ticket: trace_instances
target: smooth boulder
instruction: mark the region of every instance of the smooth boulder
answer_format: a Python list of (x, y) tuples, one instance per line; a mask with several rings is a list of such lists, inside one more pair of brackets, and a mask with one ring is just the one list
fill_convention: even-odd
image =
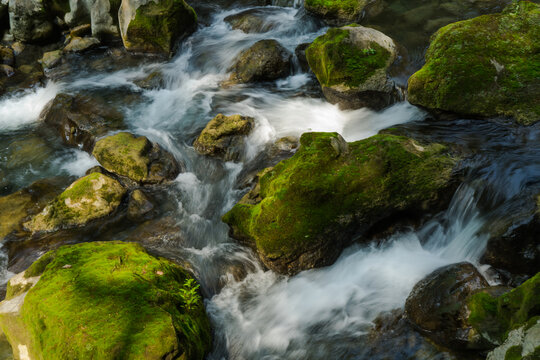
[(269, 268), (281, 273), (293, 274), (302, 270), (329, 265), (335, 261), (343, 248), (378, 224), (384, 223), (388, 226), (399, 222), (405, 213), (410, 216), (419, 216), (424, 212), (437, 209), (448, 201), (447, 195), (453, 192), (457, 159), (448, 153), (448, 149), (440, 144), (422, 144), (406, 137), (380, 134), (361, 141), (347, 143), (338, 133), (304, 133), (300, 140), (300, 147), (293, 156), (262, 172), (256, 185), (245, 197), (223, 216), (223, 221), (229, 225), (233, 237), (255, 248), (264, 264)]
[(204, 155), (218, 157), (226, 161), (236, 161), (240, 159), (244, 150), (244, 138), (252, 131), (254, 124), (254, 118), (238, 115), (227, 116), (219, 114), (208, 123), (194, 143), (194, 147), (196, 151)]
[(231, 73), (228, 83), (248, 83), (268, 81), (273, 81), (287, 76), (290, 72), (292, 54), (277, 41), (272, 39), (270, 40), (261, 40), (257, 42), (249, 48), (241, 52), (235, 62), (229, 69)]
[(540, 5), (525, 1), (510, 4), (502, 13), (482, 16), (448, 25), (437, 31), (426, 54), (426, 64), (408, 80), (408, 98), (411, 103), (431, 109), (441, 110), (480, 117), (511, 116), (519, 123), (528, 125), (540, 120), (540, 86), (538, 80), (540, 73), (537, 65), (540, 61)]
[(189, 34), (195, 30), (197, 23), (197, 17), (194, 10), (183, 0), (122, 0), (118, 15), (120, 31), (125, 48), (130, 51), (137, 52), (162, 54), (168, 56), (173, 52), (175, 44), (180, 38)]
[[(137, 243), (107, 242), (95, 242), (61, 247), (44, 255), (24, 272), (17, 275), (9, 281), (6, 299), (0, 303), (0, 325), (12, 346), (16, 359), (135, 359), (155, 360), (170, 359), (203, 359), (211, 347), (211, 328), (195, 280), (181, 267), (165, 259), (151, 256)], [(192, 291), (192, 295), (187, 295), (181, 290)]]
[(243, 31), (245, 33), (264, 33), (274, 29), (277, 25), (276, 21), (272, 21), (272, 16), (277, 17), (283, 14), (283, 10), (276, 8), (256, 8), (243, 11), (243, 12), (225, 17), (224, 21), (231, 25), (232, 29)]
[(96, 172), (79, 179), (72, 184), (63, 192), (54, 199), (38, 214), (29, 221), (24, 224), (25, 229), (33, 233), (40, 232), (52, 232), (57, 230), (84, 226), (93, 221), (111, 215), (120, 205), (124, 196), (127, 191), (119, 182), (106, 175)]
[(379, 109), (386, 107), (398, 99), (398, 93), (395, 86), (388, 73), (391, 66), (398, 58), (398, 48), (394, 41), (384, 34), (374, 29), (355, 25), (338, 28), (331, 28), (323, 35), (319, 37), (307, 48), (306, 53), (307, 60), (311, 69), (316, 76), (322, 88), (323, 94), (330, 103), (339, 104), (342, 109), (355, 109), (368, 106), (372, 108)]
[(48, 103), (42, 111), (40, 115), (40, 121), (54, 128), (58, 133), (65, 144), (71, 146), (81, 148), (86, 151), (91, 152), (97, 137), (105, 135), (108, 131), (120, 129), (124, 126), (124, 119), (123, 114), (98, 98), (79, 94), (75, 95), (63, 94), (58, 94), (55, 98)]
[(103, 138), (96, 142), (92, 154), (105, 169), (117, 175), (128, 178), (139, 183), (148, 184), (152, 184), (161, 183), (168, 180), (173, 180), (180, 173), (180, 166), (173, 155), (161, 148), (158, 144), (150, 142), (146, 137), (142, 136), (138, 137), (126, 132), (121, 132), (117, 134)]

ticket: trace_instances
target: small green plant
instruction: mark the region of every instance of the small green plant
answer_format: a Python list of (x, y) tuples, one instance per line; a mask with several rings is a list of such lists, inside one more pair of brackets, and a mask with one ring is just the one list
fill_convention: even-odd
[(193, 310), (197, 305), (201, 299), (200, 295), (198, 294), (198, 290), (200, 286), (199, 284), (196, 284), (195, 280), (192, 278), (186, 280), (183, 286), (180, 290), (184, 305), (184, 308), (188, 311)]
[(362, 49), (362, 52), (365, 56), (374, 55), (376, 54), (376, 50), (372, 48), (365, 48), (367, 49)]

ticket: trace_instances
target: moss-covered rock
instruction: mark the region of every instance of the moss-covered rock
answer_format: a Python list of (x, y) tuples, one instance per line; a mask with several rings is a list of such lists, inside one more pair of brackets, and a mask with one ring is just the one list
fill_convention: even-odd
[(208, 123), (194, 143), (194, 148), (200, 153), (204, 155), (215, 156), (223, 159), (227, 161), (236, 161), (240, 159), (243, 151), (244, 141), (244, 137), (250, 133), (254, 125), (254, 118), (238, 115), (227, 116), (219, 114)]
[(501, 14), (486, 15), (448, 25), (440, 29), (434, 36), (426, 55), (426, 65), (409, 79), (408, 88), (409, 102), (429, 108), (449, 111), (463, 114), (487, 117), (501, 115), (513, 116), (521, 124), (531, 124), (540, 120), (540, 66), (540, 45), (537, 40), (540, 36), (540, 5), (525, 1), (510, 4)]
[(277, 23), (276, 21), (277, 17), (284, 14), (283, 9), (275, 8), (255, 8), (240, 12), (240, 13), (225, 17), (224, 21), (230, 24), (233, 29), (242, 31), (246, 33), (262, 33), (267, 32), (277, 27)]
[(32, 232), (51, 231), (55, 231), (59, 229), (77, 227), (83, 226), (94, 220), (107, 216), (114, 212), (119, 206), (127, 190), (117, 181), (105, 175), (98, 173), (93, 173), (79, 179), (72, 184), (49, 204), (40, 213), (24, 224), (25, 228)]
[(335, 26), (339, 26), (361, 21), (367, 14), (368, 17), (377, 15), (383, 9), (383, 1), (377, 0), (305, 0), (304, 5), (306, 10), (314, 15), (322, 18), (329, 24)]
[(173, 155), (163, 149), (157, 144), (151, 142), (144, 136), (138, 137), (126, 132), (122, 132), (115, 135), (106, 137), (96, 142), (93, 152), (94, 156), (106, 170), (119, 175), (141, 183), (160, 183), (166, 180), (172, 180), (178, 175), (180, 167)]
[(175, 42), (181, 37), (190, 34), (196, 27), (197, 21), (197, 17), (194, 10), (182, 0), (122, 0), (118, 15), (121, 34), (124, 45), (127, 50), (138, 52), (156, 53), (166, 55), (171, 54), (174, 49)]
[(47, 10), (45, 1), (37, 0), (11, 0), (9, 3), (9, 16), (10, 30), (16, 40), (27, 42), (40, 43), (51, 39), (55, 33), (54, 22), (53, 24), (54, 16)]
[(25, 272), (16, 276), (8, 285), (8, 297), (0, 305), (0, 324), (12, 346), (16, 359), (26, 352), (29, 359), (203, 359), (211, 345), (211, 328), (202, 302), (197, 290), (192, 291), (195, 296), (184, 295), (183, 290), (197, 286), (192, 277), (182, 268), (164, 259), (152, 257), (139, 245), (133, 243), (111, 242), (96, 242), (62, 247), (45, 255), (37, 261)]
[(525, 325), (510, 332), (507, 338), (503, 344), (492, 351), (488, 354), (486, 360), (534, 360), (540, 358), (540, 318), (534, 318)]
[(337, 133), (304, 133), (300, 140), (300, 148), (290, 159), (282, 161), (272, 169), (267, 169), (252, 192), (248, 194), (223, 217), (223, 221), (230, 225), (232, 236), (255, 246), (263, 262), (270, 268), (282, 273), (295, 273), (301, 270), (330, 264), (337, 258), (344, 246), (349, 245), (354, 236), (361, 235), (383, 220), (387, 224), (398, 221), (398, 213), (418, 214), (446, 200), (441, 194), (453, 186), (453, 170), (456, 164), (456, 159), (447, 154), (445, 146), (438, 144), (421, 145), (412, 139), (393, 135), (377, 135), (361, 141), (348, 143)]
[(388, 76), (388, 70), (397, 58), (397, 47), (393, 40), (377, 30), (360, 26), (345, 26), (345, 27), (329, 29), (326, 34), (319, 37), (307, 48), (306, 55), (309, 66), (316, 76), (328, 101), (332, 103), (338, 103), (343, 108), (358, 108), (366, 106), (377, 108), (381, 108), (390, 104), (395, 100), (396, 92), (394, 84)]
[(277, 41), (273, 40), (261, 40), (257, 42), (252, 46), (239, 54), (237, 59), (230, 69), (231, 73), (228, 84), (242, 83), (248, 83), (264, 81), (272, 81), (281, 78), (286, 77), (290, 72), (292, 54)]
[(94, 146), (95, 139), (106, 134), (110, 130), (118, 130), (124, 127), (124, 115), (99, 98), (79, 94), (75, 95), (59, 94), (48, 103), (42, 111), (40, 115), (40, 120), (55, 129), (64, 143), (70, 146), (81, 148), (86, 151), (91, 152)]

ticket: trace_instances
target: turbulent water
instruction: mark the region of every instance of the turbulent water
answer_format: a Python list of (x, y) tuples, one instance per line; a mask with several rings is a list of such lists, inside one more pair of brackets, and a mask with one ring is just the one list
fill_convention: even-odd
[[(59, 92), (102, 93), (110, 94), (137, 93), (138, 101), (125, 103), (122, 96), (110, 96), (124, 113), (130, 130), (158, 142), (186, 164), (187, 171), (178, 176), (169, 196), (174, 217), (181, 229), (180, 240), (162, 241), (160, 251), (172, 258), (187, 261), (203, 285), (207, 309), (215, 329), (215, 344), (210, 359), (369, 359), (367, 336), (378, 313), (401, 307), (414, 284), (431, 271), (443, 265), (465, 260), (475, 263), (489, 276), (489, 269), (477, 263), (485, 247), (490, 225), (522, 204), (527, 195), (522, 189), (539, 189), (540, 165), (533, 155), (540, 150), (540, 130), (536, 128), (523, 129), (501, 120), (486, 121), (470, 120), (434, 121), (423, 111), (404, 101), (379, 112), (369, 110), (343, 111), (321, 99), (313, 79), (296, 65), (292, 76), (271, 84), (223, 88), (219, 84), (228, 78), (227, 69), (239, 52), (261, 39), (275, 38), (292, 52), (298, 44), (311, 41), (326, 29), (298, 8), (281, 8), (274, 20), (280, 25), (266, 34), (248, 34), (230, 29), (223, 18), (238, 12), (238, 8), (225, 10), (207, 6), (204, 25), (183, 43), (175, 58), (165, 63), (153, 63), (112, 72), (91, 73), (82, 69), (25, 94), (0, 99), (0, 159), (9, 162), (11, 149), (20, 141), (32, 141), (41, 108)], [(419, 137), (453, 143), (469, 156), (464, 165), (465, 181), (458, 189), (449, 208), (442, 213), (429, 215), (421, 229), (401, 232), (370, 246), (353, 246), (346, 250), (335, 264), (325, 268), (303, 272), (291, 278), (264, 270), (252, 252), (229, 238), (227, 227), (219, 219), (244, 193), (235, 188), (242, 171), (252, 166), (265, 146), (283, 136), (298, 136), (305, 131), (338, 131), (349, 141), (366, 138), (385, 128), (396, 125)], [(245, 164), (224, 163), (197, 155), (190, 144), (204, 126), (218, 112), (253, 116), (256, 120), (255, 131), (249, 136)], [(4, 193), (12, 192), (38, 179), (60, 174), (69, 177), (80, 176), (97, 162), (83, 151), (43, 145), (46, 150), (40, 158), (0, 167), (8, 184), (2, 184)], [(165, 76), (165, 86), (160, 89), (143, 91), (134, 84), (135, 80), (159, 69)], [(399, 355), (387, 348), (388, 358), (401, 359), (413, 354), (415, 350), (411, 345), (411, 354)], [(0, 258), (4, 284), (9, 275), (5, 258)], [(235, 280), (238, 272), (248, 274), (242, 281)], [(425, 358), (442, 359), (441, 353)]]

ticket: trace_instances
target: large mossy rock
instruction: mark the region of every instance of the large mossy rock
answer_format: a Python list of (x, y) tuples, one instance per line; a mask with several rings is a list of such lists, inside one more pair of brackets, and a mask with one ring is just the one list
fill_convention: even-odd
[(195, 281), (184, 269), (164, 259), (151, 256), (139, 244), (116, 242), (95, 242), (61, 247), (44, 255), (28, 269), (9, 281), (6, 299), (0, 305), (0, 324), (12, 347), (16, 358), (33, 360), (42, 359), (146, 359), (203, 359), (211, 346), (211, 328), (200, 296), (189, 306), (182, 290), (196, 285), (186, 286), (186, 281)]
[(254, 118), (238, 115), (226, 116), (220, 113), (208, 123), (194, 143), (194, 147), (200, 154), (218, 157), (228, 161), (236, 161), (240, 159), (244, 149), (244, 137), (249, 134), (254, 127)]
[(383, 9), (383, 1), (377, 0), (305, 0), (304, 3), (305, 9), (310, 13), (325, 20), (326, 23), (333, 26), (340, 26), (352, 23), (359, 22), (367, 15), (368, 17), (377, 15)]
[(25, 228), (32, 232), (44, 232), (56, 231), (61, 229), (85, 226), (91, 221), (105, 217), (111, 214), (119, 207), (124, 196), (127, 190), (117, 181), (105, 175), (98, 173), (93, 173), (77, 180), (47, 205), (40, 213), (24, 224)]
[(290, 72), (292, 54), (277, 41), (272, 39), (270, 40), (261, 40), (257, 42), (249, 48), (241, 52), (235, 62), (229, 70), (231, 73), (229, 83), (247, 83), (267, 81), (273, 81), (287, 76)]
[(486, 360), (533, 360), (540, 359), (540, 317), (531, 319), (527, 324), (509, 332), (508, 337), (502, 345), (496, 348), (488, 354)]
[(103, 167), (107, 170), (118, 175), (126, 177), (134, 181), (142, 183), (161, 183), (167, 180), (173, 180), (178, 174), (180, 170), (180, 166), (173, 155), (161, 148), (158, 144), (150, 142), (146, 137), (142, 136), (138, 137), (126, 132), (122, 132), (115, 135), (109, 136), (97, 141), (94, 147), (93, 154)]
[(154, 53), (167, 55), (171, 54), (174, 49), (175, 44), (181, 37), (189, 34), (196, 29), (197, 17), (194, 10), (182, 0), (122, 0), (118, 15), (121, 34), (124, 45), (127, 50), (137, 52)]
[(464, 262), (446, 266), (436, 270), (417, 283), (406, 300), (405, 309), (405, 315), (418, 329), (439, 344), (455, 349), (483, 349), (487, 345), (480, 341), (476, 343), (471, 335), (474, 331), (468, 322), (465, 307), (468, 296), (478, 290), (489, 287), (489, 283), (485, 279), (472, 264)]
[(91, 152), (94, 146), (95, 139), (106, 134), (108, 131), (121, 129), (124, 125), (124, 119), (123, 114), (97, 98), (78, 94), (77, 95), (59, 94), (47, 104), (40, 114), (40, 120), (52, 127), (58, 132), (63, 142), (68, 145), (81, 148), (86, 151)]
[(396, 89), (388, 74), (389, 68), (397, 58), (397, 47), (393, 40), (377, 30), (360, 26), (345, 26), (345, 27), (329, 29), (326, 34), (319, 37), (307, 48), (306, 55), (309, 66), (316, 76), (328, 101), (334, 104), (338, 104), (344, 109), (358, 108), (366, 106), (379, 109), (391, 104), (396, 99)]
[(223, 216), (223, 221), (230, 225), (232, 236), (254, 246), (266, 266), (278, 272), (292, 274), (301, 270), (328, 265), (335, 261), (344, 247), (352, 242), (353, 237), (361, 235), (383, 220), (387, 225), (398, 222), (399, 213), (406, 212), (411, 216), (418, 215), (447, 200), (441, 193), (451, 194), (456, 159), (447, 154), (445, 146), (438, 144), (422, 145), (409, 138), (392, 135), (377, 135), (361, 141), (347, 143), (338, 133), (304, 133), (300, 140), (300, 147), (291, 159), (282, 161), (272, 169), (268, 169), (262, 174), (256, 187), (228, 212)]
[(501, 115), (513, 116), (520, 124), (531, 124), (540, 120), (540, 69), (538, 65), (540, 61), (540, 5), (525, 1), (511, 4), (500, 14), (486, 15), (448, 25), (440, 29), (434, 36), (426, 55), (426, 65), (409, 79), (408, 88), (409, 102), (429, 108), (454, 112), (462, 114), (486, 117)]

